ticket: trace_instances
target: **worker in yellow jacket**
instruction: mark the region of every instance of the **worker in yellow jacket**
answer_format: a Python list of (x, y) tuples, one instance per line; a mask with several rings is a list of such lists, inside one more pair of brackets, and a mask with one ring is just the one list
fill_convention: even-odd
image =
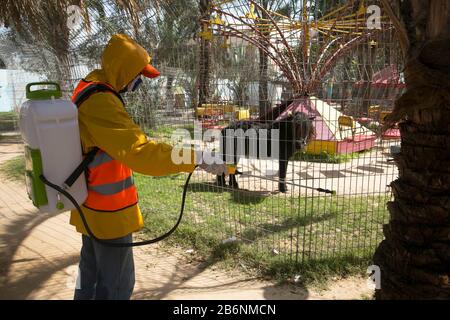
[[(78, 108), (80, 132), (83, 152), (87, 153), (94, 148), (98, 148), (93, 161), (89, 165), (87, 172), (88, 196), (82, 207), (83, 212), (90, 228), (96, 237), (116, 243), (132, 243), (132, 233), (141, 229), (144, 224), (138, 205), (137, 191), (133, 181), (132, 171), (148, 175), (159, 176), (182, 172), (192, 172), (199, 161), (191, 150), (190, 163), (176, 164), (172, 160), (172, 146), (151, 141), (133, 121), (126, 112), (122, 98), (119, 94), (136, 90), (142, 81), (142, 77), (155, 78), (160, 74), (150, 63), (150, 57), (146, 50), (129, 37), (121, 33), (112, 37), (104, 50), (101, 63), (101, 69), (93, 71), (79, 83), (72, 98)], [(123, 248), (109, 247), (95, 241), (88, 236), (78, 212), (72, 210), (70, 221), (82, 235), (82, 245), (75, 299), (129, 299), (133, 291), (135, 278), (132, 248)], [(201, 164), (200, 167), (213, 174), (226, 173), (226, 166)]]

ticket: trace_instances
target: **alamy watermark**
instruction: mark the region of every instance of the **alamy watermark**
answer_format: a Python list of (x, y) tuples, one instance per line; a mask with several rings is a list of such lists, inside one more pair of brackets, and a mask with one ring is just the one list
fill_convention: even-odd
[(66, 287), (70, 289), (81, 289), (81, 273), (79, 267), (75, 265), (74, 265), (67, 267), (65, 271), (68, 275), (66, 282)]
[(68, 17), (67, 22), (67, 26), (69, 30), (75, 30), (81, 27), (83, 22), (83, 18), (82, 11), (80, 7), (76, 5), (71, 5), (67, 7), (66, 12)]
[(368, 6), (366, 11), (369, 16), (367, 20), (367, 24), (366, 25), (368, 30), (373, 30), (375, 29), (380, 30), (382, 29), (381, 22), (381, 8), (377, 5), (371, 5), (369, 6)]
[(379, 266), (377, 265), (372, 265), (367, 268), (367, 274), (369, 274), (369, 276), (367, 280), (367, 284), (369, 288), (373, 289), (377, 289), (377, 290), (381, 289), (381, 271)]
[[(194, 135), (193, 140), (190, 132), (186, 129), (178, 129), (172, 134), (171, 138), (176, 144), (172, 150), (171, 159), (174, 164), (192, 164), (191, 150), (194, 150), (196, 155), (195, 160), (196, 164), (206, 163), (207, 164), (231, 164), (235, 163), (236, 159), (247, 157), (252, 158), (278, 160), (280, 152), (279, 148), (280, 144), (280, 138), (279, 129), (257, 129), (250, 128), (246, 130), (239, 128), (228, 128), (224, 130), (214, 129), (208, 129), (203, 132), (201, 122), (195, 120), (194, 127)], [(214, 152), (202, 151), (200, 145), (212, 141), (219, 141), (221, 147)]]

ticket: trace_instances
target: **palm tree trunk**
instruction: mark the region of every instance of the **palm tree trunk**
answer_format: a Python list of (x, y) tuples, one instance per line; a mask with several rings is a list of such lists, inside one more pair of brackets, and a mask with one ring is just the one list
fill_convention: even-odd
[[(199, 64), (199, 76), (198, 81), (199, 85), (199, 89), (198, 96), (199, 94), (198, 103), (198, 107), (199, 107), (206, 102), (210, 95), (209, 88), (210, 65), (211, 47), (210, 41), (201, 37), (200, 49)], [(210, 0), (200, 0), (199, 3), (200, 16), (202, 20), (210, 20)]]
[[(268, 91), (268, 84), (269, 80), (268, 73), (268, 68), (269, 58), (266, 52), (260, 49), (259, 50), (259, 74), (258, 89), (259, 111), (259, 116), (263, 116), (267, 113), (271, 106), (269, 100)], [(272, 5), (269, 0), (260, 0), (259, 5), (266, 10), (273, 10)], [(258, 16), (263, 19), (268, 19), (267, 13), (262, 10), (256, 10)], [(265, 30), (261, 33), (266, 37), (271, 36)]]
[(259, 115), (264, 115), (268, 110), (270, 106), (268, 94), (268, 56), (264, 51), (260, 49), (259, 52), (259, 82), (258, 86), (259, 102)]
[(63, 98), (68, 99), (72, 96), (72, 93), (75, 85), (72, 80), (71, 71), (71, 66), (68, 53), (63, 52), (59, 52), (56, 58), (58, 64), (56, 68), (56, 75), (57, 79), (56, 79), (59, 83), (63, 92)]
[[(342, 109), (345, 110), (349, 98), (351, 98), (351, 97), (348, 92), (351, 84), (351, 81), (348, 72), (344, 72), (343, 74), (344, 82), (343, 80), (342, 92), (342, 96), (341, 94), (342, 99), (341, 101)], [(348, 68), (350, 68), (352, 61), (353, 57), (352, 55), (348, 55), (344, 60), (344, 65)]]
[(450, 299), (450, 94), (450, 2), (446, 0), (421, 1), (415, 0), (404, 0), (402, 6), (401, 13), (404, 23), (403, 35), (407, 35), (407, 61), (405, 72), (407, 91), (397, 102), (392, 116), (387, 120), (392, 123), (400, 121), (401, 141), (401, 153), (394, 157), (399, 170), (399, 178), (391, 184), (395, 200), (388, 203), (390, 222), (384, 226), (385, 240), (379, 245), (374, 256), (374, 263), (381, 268), (381, 289), (376, 291), (376, 299)]
[(371, 46), (368, 41), (360, 44), (357, 49), (358, 51), (358, 61), (360, 69), (362, 74), (361, 77), (363, 81), (360, 90), (359, 88), (358, 96), (360, 100), (357, 111), (358, 115), (368, 114), (367, 113), (370, 106), (372, 90), (373, 64), (374, 63), (375, 51)]
[(174, 97), (172, 87), (173, 87), (173, 83), (175, 79), (174, 76), (169, 74), (167, 77), (166, 88), (166, 112), (170, 113), (174, 111)]
[(372, 93), (372, 80), (374, 72), (373, 73), (373, 68), (375, 61), (376, 50), (369, 42), (366, 46), (367, 54), (365, 58), (365, 63), (364, 67), (365, 71), (365, 89), (362, 104), (362, 108), (363, 114), (368, 114), (368, 111), (371, 105)]

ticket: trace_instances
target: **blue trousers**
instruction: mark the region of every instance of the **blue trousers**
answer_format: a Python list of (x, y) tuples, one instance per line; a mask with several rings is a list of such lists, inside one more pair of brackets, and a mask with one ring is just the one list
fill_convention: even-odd
[[(79, 267), (79, 272), (74, 296), (74, 300), (129, 300), (133, 292), (135, 281), (135, 272), (134, 267), (133, 252), (131, 247), (123, 248), (109, 247), (99, 243), (87, 236), (82, 235), (82, 246)], [(116, 243), (128, 243), (132, 242), (132, 233), (122, 238), (107, 240)]]

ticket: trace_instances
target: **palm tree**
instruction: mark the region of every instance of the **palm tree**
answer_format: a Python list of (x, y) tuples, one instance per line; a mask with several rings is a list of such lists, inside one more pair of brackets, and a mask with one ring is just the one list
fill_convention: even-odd
[(63, 83), (64, 88), (68, 86), (67, 81), (71, 78), (70, 45), (72, 40), (68, 22), (69, 15), (68, 6), (75, 5), (80, 7), (84, 20), (83, 31), (90, 30), (89, 9), (94, 8), (102, 10), (106, 7), (116, 5), (129, 19), (134, 29), (137, 30), (139, 26), (138, 12), (148, 4), (149, 0), (53, 0), (45, 1), (23, 0), (3, 0), (0, 9), (0, 25), (4, 25), (12, 35), (10, 38), (15, 40), (19, 50), (28, 50), (32, 49), (35, 61), (40, 59), (45, 66), (38, 71), (53, 71), (51, 75)]
[[(185, 9), (195, 7), (196, 3), (194, 0), (178, 0), (172, 1), (161, 2), (156, 19), (156, 25), (153, 25), (153, 32), (156, 36), (154, 56), (159, 65), (163, 64), (169, 67), (174, 67), (183, 71), (191, 78), (190, 72), (192, 72), (194, 59), (196, 58), (192, 56), (192, 50), (188, 50), (188, 43), (194, 36), (197, 30), (198, 13), (194, 10), (187, 10)], [(173, 84), (176, 79), (175, 74), (168, 72), (166, 84), (166, 100), (169, 101), (173, 98)], [(179, 52), (185, 52), (181, 56)]]
[(68, 64), (69, 42), (70, 31), (67, 25), (68, 16), (67, 11), (67, 7), (72, 4), (76, 4), (81, 5), (81, 1), (42, 1), (22, 0), (18, 1), (10, 0), (4, 0), (0, 9), (0, 24), (2, 24), (14, 33), (14, 38), (19, 38), (25, 43), (45, 48), (46, 49), (41, 51), (48, 51), (56, 58), (55, 71), (59, 79), (67, 79), (69, 74)]
[[(269, 66), (269, 57), (267, 53), (263, 50), (259, 48), (259, 81), (258, 85), (259, 105), (259, 114), (265, 114), (271, 107), (269, 102), (268, 89), (269, 78), (268, 74)], [(256, 17), (264, 19), (268, 19), (268, 11), (274, 12), (286, 16), (290, 16), (292, 11), (295, 7), (295, 2), (291, 3), (290, 1), (280, 0), (275, 1), (263, 0), (258, 0), (257, 3), (261, 6), (255, 9)], [(263, 36), (270, 36), (270, 31), (262, 31)], [(280, 20), (279, 16), (275, 16), (275, 20)]]
[(405, 77), (407, 85), (406, 93), (396, 102), (394, 111), (388, 120), (390, 124), (399, 122), (402, 139), (401, 152), (394, 157), (399, 169), (399, 177), (391, 185), (395, 199), (388, 203), (391, 218), (389, 224), (384, 226), (385, 239), (379, 246), (374, 256), (374, 262), (381, 268), (381, 289), (376, 291), (376, 299), (450, 299), (450, 122), (450, 0), (418, 1), (411, 0), (397, 1), (382, 0), (384, 9), (396, 26), (398, 37), (406, 58)]

